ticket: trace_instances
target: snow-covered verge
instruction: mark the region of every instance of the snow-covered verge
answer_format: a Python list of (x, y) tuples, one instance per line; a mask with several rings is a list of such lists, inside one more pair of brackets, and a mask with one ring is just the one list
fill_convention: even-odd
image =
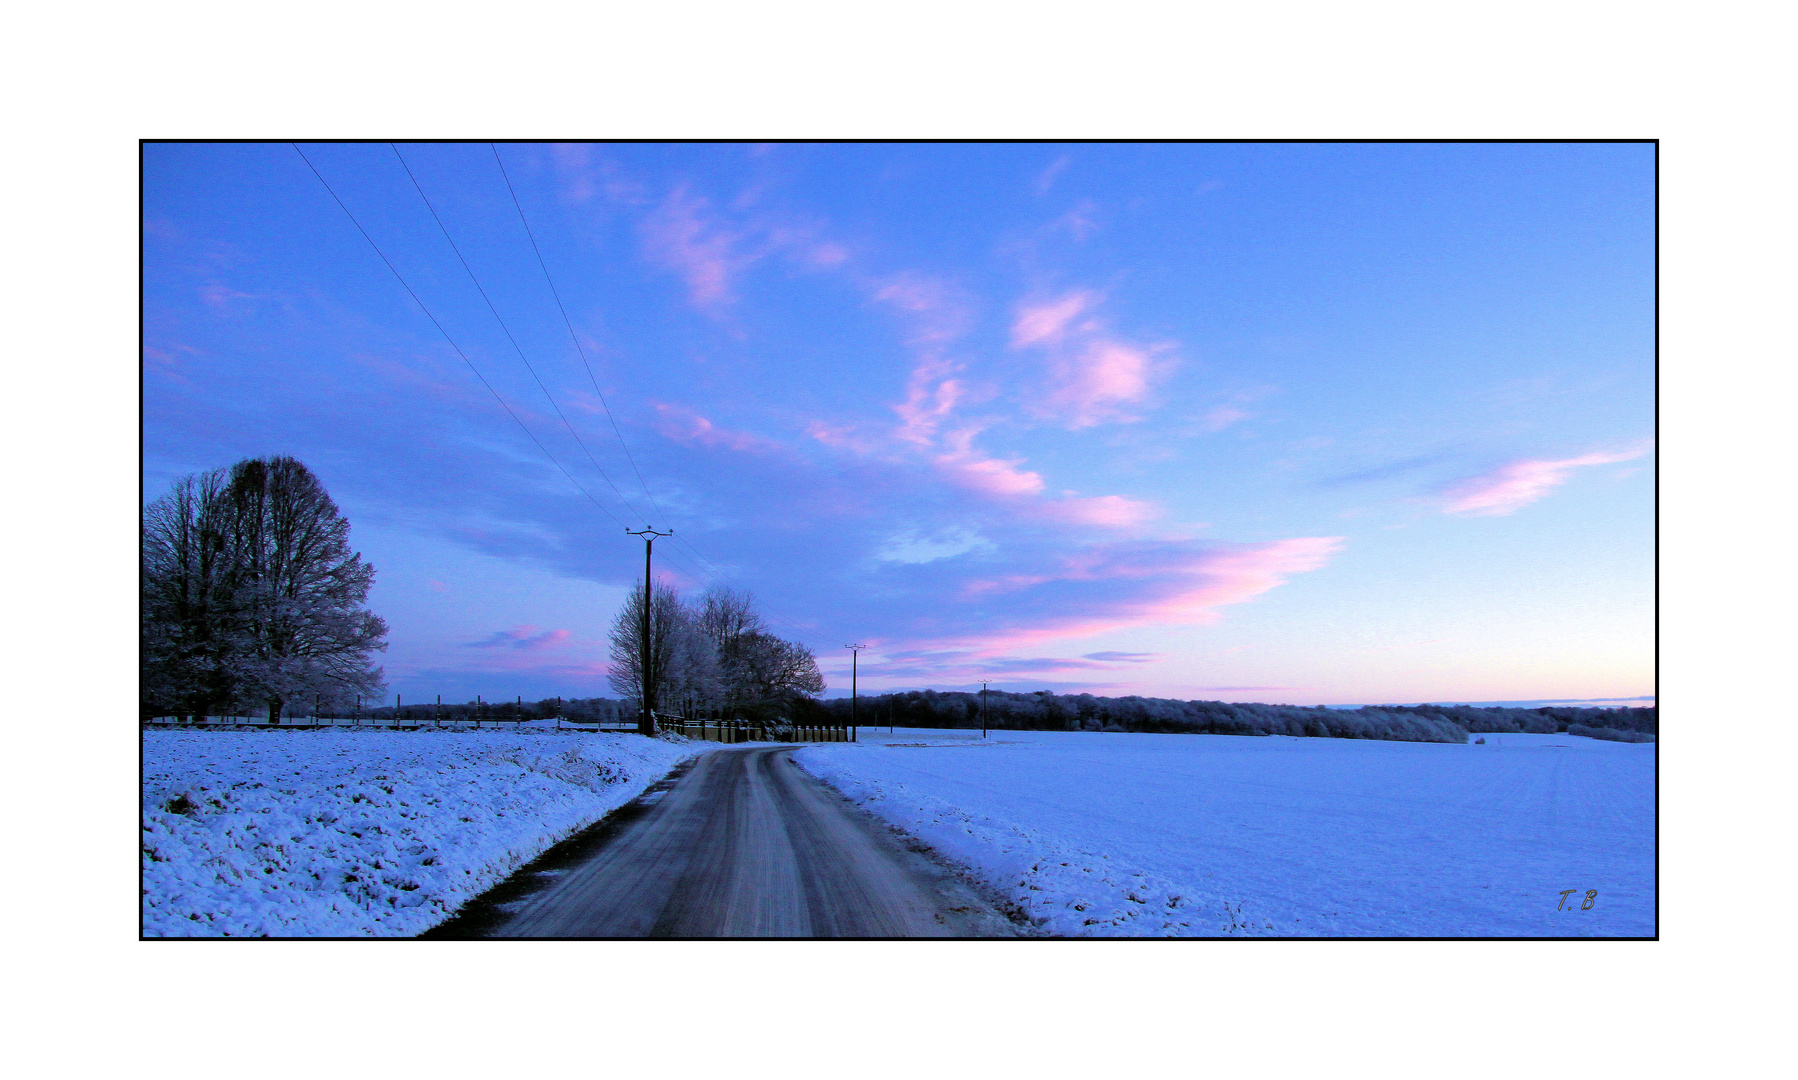
[(1310, 738), (1002, 731), (983, 741), (961, 732), (903, 730), (893, 733), (864, 731), (861, 744), (807, 747), (794, 758), (863, 807), (962, 864), (1021, 907), (1044, 932), (1072, 936), (1420, 936), (1443, 937), (1646, 936), (1655, 934), (1654, 746), (1599, 741), (1569, 735), (1487, 734), (1485, 744), (1452, 745)]
[(526, 727), (519, 731), (146, 731), (143, 735), (143, 933), (147, 936), (406, 937), (428, 929), (558, 841), (629, 801), (684, 759), (717, 746), (617, 733), (563, 733)]

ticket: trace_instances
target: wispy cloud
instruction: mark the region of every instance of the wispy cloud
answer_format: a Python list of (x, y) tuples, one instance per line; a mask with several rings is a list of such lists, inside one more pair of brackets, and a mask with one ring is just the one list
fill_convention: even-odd
[(1210, 410), (1201, 421), (1203, 427), (1210, 432), (1220, 432), (1251, 415), (1247, 411), (1223, 404)]
[(198, 294), (205, 305), (216, 312), (228, 312), (233, 310), (234, 302), (261, 299), (258, 294), (247, 293), (222, 284), (214, 283), (203, 286), (198, 289)]
[(984, 455), (970, 447), (974, 429), (965, 429), (948, 436), (949, 450), (934, 459), (937, 466), (950, 481), (967, 489), (1003, 498), (1039, 495), (1046, 486), (1040, 473), (1022, 469), (1022, 458), (1001, 459)]
[(1089, 290), (1079, 290), (1056, 297), (1027, 302), (1018, 308), (1012, 327), (1011, 344), (1014, 349), (1036, 348), (1045, 351), (1050, 379), (1045, 393), (1038, 395), (1034, 403), (1040, 413), (1062, 418), (1072, 430), (1107, 422), (1132, 422), (1141, 418), (1125, 407), (1143, 402), (1152, 377), (1166, 364), (1156, 357), (1172, 346), (1167, 344), (1147, 345), (1125, 342), (1108, 333), (1104, 322), (1093, 314), (1103, 297)]
[(871, 284), (875, 301), (907, 314), (909, 321), (909, 339), (915, 344), (939, 345), (965, 334), (971, 325), (971, 312), (966, 298), (947, 284), (918, 274), (902, 273)]
[(1342, 537), (1301, 537), (1247, 545), (1222, 545), (1193, 541), (1133, 541), (1092, 545), (1059, 560), (1059, 564), (992, 579), (975, 579), (964, 584), (963, 599), (978, 602), (1003, 595), (1004, 602), (992, 621), (1003, 624), (987, 634), (962, 640), (983, 655), (1010, 651), (1023, 645), (1151, 625), (1202, 625), (1218, 621), (1220, 607), (1245, 602), (1285, 583), (1290, 576), (1323, 567), (1342, 545)]
[(507, 648), (534, 651), (552, 648), (568, 640), (571, 635), (570, 630), (560, 629), (538, 632), (538, 626), (521, 625), (509, 630), (499, 631), (485, 639), (464, 644), (469, 648)]
[(1012, 327), (1011, 347), (1015, 349), (1036, 345), (1054, 346), (1060, 344), (1066, 337), (1070, 324), (1081, 315), (1091, 309), (1100, 299), (1099, 295), (1089, 291), (1079, 290), (1058, 298), (1024, 305), (1019, 308)]
[(1161, 506), (1150, 502), (1117, 495), (1095, 497), (1066, 497), (1041, 504), (1032, 513), (1036, 518), (1073, 524), (1121, 528), (1138, 526), (1162, 514)]
[(1051, 361), (1051, 370), (1056, 386), (1045, 402), (1064, 415), (1070, 428), (1077, 429), (1105, 422), (1132, 422), (1141, 418), (1123, 407), (1140, 402), (1148, 389), (1151, 355), (1147, 349), (1110, 340), (1096, 340), (1078, 351), (1059, 355)]
[(890, 537), (876, 550), (875, 557), (878, 561), (916, 565), (925, 564), (977, 551), (984, 552), (994, 550), (994, 544), (967, 527), (945, 527), (931, 532), (908, 529)]
[(1092, 233), (1098, 231), (1100, 227), (1097, 219), (1098, 205), (1090, 200), (1082, 200), (1071, 209), (1051, 223), (1049, 227), (1050, 231), (1063, 230), (1070, 234), (1077, 243), (1083, 241)]
[[(684, 278), (692, 305), (710, 316), (719, 317), (736, 302), (737, 283), (747, 271), (772, 255), (782, 254), (804, 269), (825, 270), (841, 267), (851, 260), (851, 250), (844, 244), (820, 237), (821, 223), (807, 218), (756, 209), (759, 193), (753, 189), (741, 193), (726, 210), (715, 209), (712, 202), (683, 183), (672, 190), (641, 219), (641, 233), (646, 255)], [(635, 206), (644, 202), (639, 186), (625, 185), (614, 193), (614, 200)]]
[(1069, 156), (1064, 154), (1057, 158), (1038, 174), (1034, 180), (1032, 186), (1037, 195), (1046, 195), (1052, 187), (1058, 177), (1068, 166), (1073, 159)]
[(1446, 460), (1450, 455), (1442, 452), (1411, 457), (1371, 468), (1325, 478), (1317, 482), (1318, 488), (1331, 489), (1388, 479), (1406, 474)]
[(1516, 461), (1486, 473), (1454, 482), (1439, 493), (1443, 513), (1482, 516), (1508, 515), (1538, 500), (1566, 481), (1574, 469), (1633, 460), (1649, 452), (1650, 447), (1646, 445), (1613, 452), (1595, 452), (1568, 459), (1550, 460), (1531, 459)]
[(899, 274), (867, 284), (874, 302), (900, 313), (905, 324), (907, 341), (917, 353), (907, 383), (906, 400), (891, 407), (902, 422), (896, 437), (919, 446), (931, 445), (938, 430), (964, 396), (965, 387), (955, 376), (964, 366), (945, 352), (948, 345), (967, 332), (973, 320), (966, 298), (944, 283), (916, 274)]
[(650, 402), (660, 416), (659, 430), (666, 436), (677, 441), (725, 449), (740, 453), (788, 453), (789, 448), (778, 442), (752, 433), (722, 428), (708, 418), (691, 409), (659, 402)]
[(708, 200), (692, 194), (684, 184), (671, 192), (656, 210), (643, 220), (643, 237), (650, 256), (684, 277), (694, 306), (715, 315), (733, 300), (733, 280), (747, 261), (735, 250), (742, 236), (711, 214)]
[(863, 677), (888, 678), (928, 678), (933, 680), (980, 679), (987, 676), (1037, 673), (1046, 674), (1087, 671), (1106, 672), (1125, 670), (1124, 665), (1151, 662), (1155, 654), (1117, 653), (1096, 653), (1077, 658), (1061, 657), (983, 657), (966, 650), (902, 650), (884, 654), (877, 659), (864, 659), (861, 668)]

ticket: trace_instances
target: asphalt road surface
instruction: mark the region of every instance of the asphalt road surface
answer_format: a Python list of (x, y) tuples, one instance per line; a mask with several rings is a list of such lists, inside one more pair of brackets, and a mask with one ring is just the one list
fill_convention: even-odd
[(548, 887), (517, 903), (507, 921), (488, 932), (495, 937), (613, 938), (804, 937), (827, 938), (1016, 937), (1016, 927), (959, 878), (792, 763), (788, 748), (753, 747), (707, 753), (668, 790), (645, 796), (655, 804), (585, 861), (558, 875)]

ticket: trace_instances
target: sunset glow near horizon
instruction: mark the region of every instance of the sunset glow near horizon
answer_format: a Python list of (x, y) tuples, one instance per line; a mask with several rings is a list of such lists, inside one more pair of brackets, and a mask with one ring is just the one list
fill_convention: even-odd
[[(834, 694), (849, 690), (848, 642), (861, 642), (860, 689), (1021, 689), (1290, 703), (1652, 700), (1653, 687), (1654, 155), (1649, 144), (1147, 144), (497, 145), (373, 144), (301, 144), (316, 168), (468, 359), (448, 343), (289, 144), (148, 144), (144, 172), (144, 498), (157, 498), (175, 477), (263, 454), (292, 454), (316, 471), (352, 522), (352, 542), (378, 569), (370, 606), (391, 624), (387, 691), (414, 700), (606, 695), (606, 631), (643, 563), (643, 544), (623, 528), (676, 530), (655, 546), (657, 572), (693, 595), (714, 579), (754, 591), (775, 632), (812, 646)], [(414, 176), (478, 280), (479, 291), (414, 186)]]

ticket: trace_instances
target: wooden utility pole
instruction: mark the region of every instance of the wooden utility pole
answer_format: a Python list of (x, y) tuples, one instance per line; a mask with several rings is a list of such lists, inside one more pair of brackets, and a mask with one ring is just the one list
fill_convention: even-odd
[(649, 737), (655, 735), (654, 696), (652, 669), (651, 608), (652, 600), (652, 555), (654, 539), (663, 536), (673, 536), (673, 529), (665, 533), (658, 532), (647, 526), (640, 531), (625, 530), (627, 534), (641, 536), (645, 541), (645, 572), (642, 599), (641, 637), (639, 681), (640, 685), (640, 708), (639, 733)]
[(982, 682), (981, 705), (982, 727), (982, 739), (986, 738), (988, 725), (987, 714), (987, 682)]
[(852, 742), (858, 741), (857, 686), (857, 666), (859, 649), (868, 647), (859, 643), (844, 646), (852, 651)]

